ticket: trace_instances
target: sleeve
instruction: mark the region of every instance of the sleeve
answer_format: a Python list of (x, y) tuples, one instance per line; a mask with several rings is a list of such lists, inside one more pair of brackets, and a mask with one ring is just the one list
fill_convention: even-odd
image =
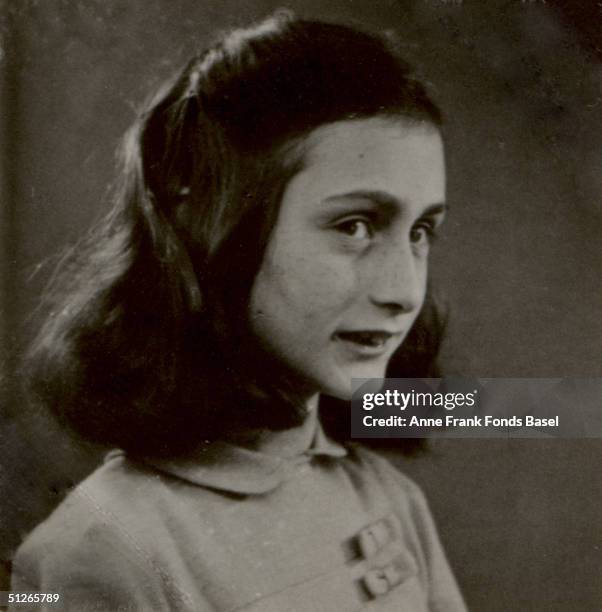
[[(203, 602), (191, 601), (187, 594), (177, 590), (175, 581), (164, 571), (154, 565), (151, 559), (131, 542), (115, 527), (80, 511), (54, 516), (36, 529), (19, 549), (14, 559), (11, 589), (15, 592), (57, 593), (61, 596), (58, 604), (46, 606), (33, 605), (31, 610), (71, 610), (79, 612), (96, 611), (114, 611), (197, 610), (201, 612), (209, 612), (214, 609)], [(20, 604), (13, 609), (20, 612), (29, 608)]]
[(467, 608), (446, 556), (437, 532), (436, 526), (424, 494), (418, 485), (404, 475), (385, 459), (366, 449), (362, 449), (361, 453), (372, 466), (382, 484), (388, 492), (397, 510), (398, 515), (408, 532), (408, 538), (414, 542), (415, 553), (420, 566), (423, 580), (429, 603), (429, 612), (466, 612)]

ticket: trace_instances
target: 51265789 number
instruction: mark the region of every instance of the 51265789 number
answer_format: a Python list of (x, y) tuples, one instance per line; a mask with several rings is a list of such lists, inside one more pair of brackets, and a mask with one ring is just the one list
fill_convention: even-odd
[(8, 605), (17, 606), (20, 604), (55, 604), (59, 602), (60, 598), (60, 593), (21, 592), (12, 592), (8, 591), (1, 593), (0, 605)]

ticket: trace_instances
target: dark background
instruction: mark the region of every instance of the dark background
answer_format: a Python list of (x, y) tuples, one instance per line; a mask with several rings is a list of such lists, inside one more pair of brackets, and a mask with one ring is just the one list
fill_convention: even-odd
[[(433, 256), (433, 278), (451, 305), (450, 327), (443, 351), (444, 370), (466, 375), (505, 377), (602, 376), (602, 337), (601, 68), (601, 11), (598, 2), (573, 2), (398, 0), (205, 0), (0, 0), (2, 48), (0, 64), (0, 360), (3, 398), (0, 433), (0, 590), (6, 589), (9, 557), (26, 533), (59, 502), (67, 488), (87, 474), (99, 461), (96, 450), (71, 442), (41, 415), (33, 414), (18, 393), (16, 360), (32, 327), (31, 318), (58, 253), (107, 209), (106, 195), (114, 173), (114, 150), (142, 100), (215, 30), (247, 23), (284, 4), (304, 16), (350, 21), (376, 29), (393, 28), (402, 36), (407, 56), (431, 84), (433, 94), (445, 111), (451, 215)], [(407, 461), (393, 453), (393, 460), (426, 489), (452, 563), (471, 609), (482, 611), (533, 610), (602, 610), (601, 440), (433, 440), (429, 455)]]

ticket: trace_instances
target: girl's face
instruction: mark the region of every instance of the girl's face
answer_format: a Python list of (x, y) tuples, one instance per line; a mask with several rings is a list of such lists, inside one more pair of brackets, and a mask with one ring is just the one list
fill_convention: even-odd
[(445, 215), (445, 167), (442, 141), (438, 130), (430, 125), (390, 119), (372, 118), (328, 124), (313, 131), (305, 141), (304, 168), (290, 180), (284, 193), (278, 217), (251, 292), (250, 307), (251, 328), (262, 344), (298, 377), (296, 381), (308, 398), (320, 392), (344, 399), (350, 398), (353, 378), (383, 378), (389, 358), (400, 345), (417, 317), (425, 296), (428, 255), (433, 234)]

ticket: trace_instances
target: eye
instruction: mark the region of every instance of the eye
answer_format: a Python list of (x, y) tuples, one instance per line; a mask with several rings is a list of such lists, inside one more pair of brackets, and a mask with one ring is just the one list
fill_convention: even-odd
[(427, 245), (432, 243), (436, 237), (435, 226), (432, 221), (422, 220), (413, 226), (410, 232), (410, 239), (413, 244), (418, 245)]
[(352, 218), (354, 219), (349, 219), (336, 224), (335, 228), (337, 231), (357, 240), (366, 240), (372, 237), (374, 233), (374, 230), (372, 224), (369, 220), (362, 218)]

